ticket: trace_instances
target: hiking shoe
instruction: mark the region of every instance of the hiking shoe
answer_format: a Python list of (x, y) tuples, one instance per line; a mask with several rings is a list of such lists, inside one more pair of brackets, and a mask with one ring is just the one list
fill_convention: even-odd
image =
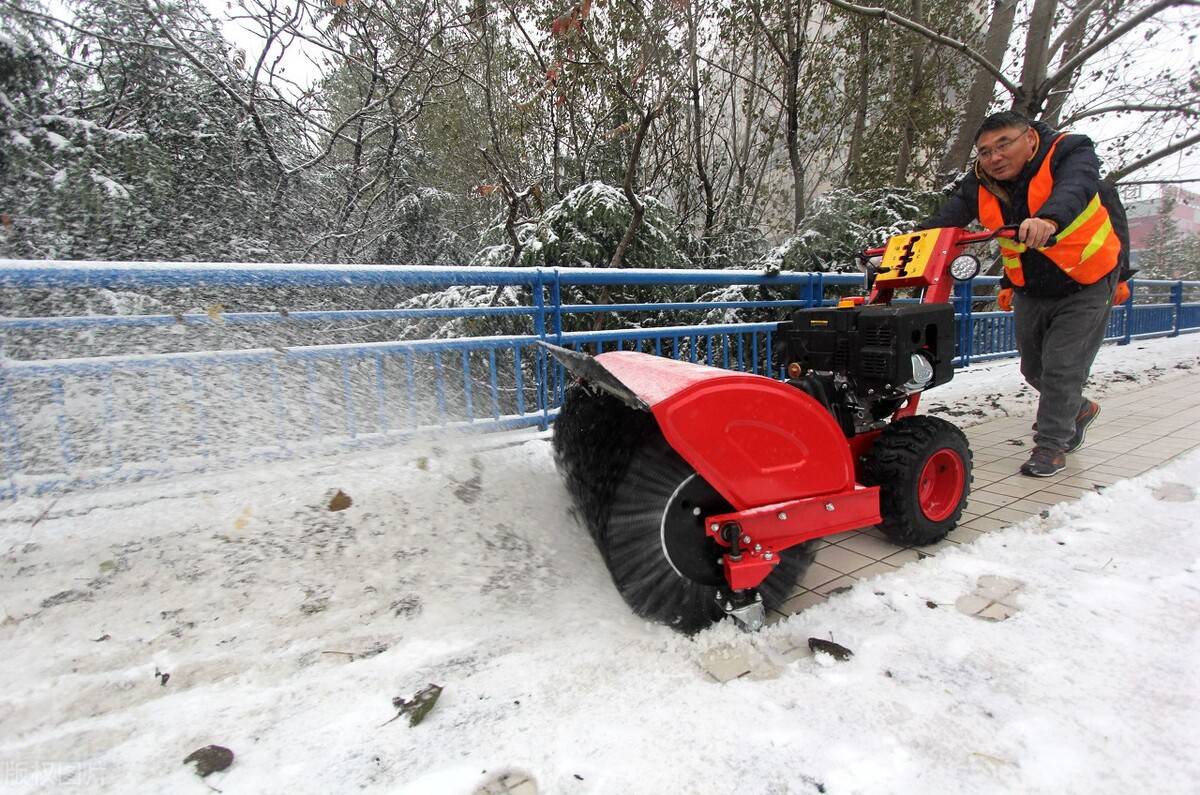
[[(1087, 426), (1100, 414), (1100, 407), (1098, 403), (1088, 400), (1086, 405), (1076, 416), (1076, 433), (1073, 437), (1067, 450), (1068, 454), (1073, 452), (1083, 445)], [(1031, 427), (1035, 433), (1038, 429), (1038, 424), (1035, 420)]]
[(1066, 452), (1071, 453), (1079, 449), (1084, 443), (1087, 429), (1100, 413), (1100, 405), (1089, 399), (1083, 409), (1077, 414), (1075, 422), (1075, 433), (1068, 445)]
[(1059, 472), (1065, 468), (1065, 453), (1042, 447), (1035, 447), (1028, 461), (1021, 466), (1020, 471), (1023, 475), (1035, 477), (1049, 477)]

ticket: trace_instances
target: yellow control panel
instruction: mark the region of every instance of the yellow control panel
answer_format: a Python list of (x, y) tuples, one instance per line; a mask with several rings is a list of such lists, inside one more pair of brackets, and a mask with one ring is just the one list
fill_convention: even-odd
[(894, 236), (889, 240), (881, 262), (877, 269), (876, 286), (885, 289), (893, 287), (907, 286), (915, 281), (923, 281), (925, 269), (935, 252), (937, 242), (942, 230), (936, 228), (913, 233)]

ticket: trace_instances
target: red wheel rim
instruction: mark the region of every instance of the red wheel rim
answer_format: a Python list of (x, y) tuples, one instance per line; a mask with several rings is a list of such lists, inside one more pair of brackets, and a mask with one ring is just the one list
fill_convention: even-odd
[(934, 522), (942, 521), (952, 515), (961, 498), (965, 477), (965, 468), (961, 457), (952, 449), (944, 448), (935, 452), (927, 461), (920, 474), (917, 486), (919, 505), (926, 518)]

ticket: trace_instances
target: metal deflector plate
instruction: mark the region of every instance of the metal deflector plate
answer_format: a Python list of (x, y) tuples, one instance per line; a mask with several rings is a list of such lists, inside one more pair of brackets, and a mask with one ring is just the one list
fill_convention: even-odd
[(608, 370), (597, 360), (588, 354), (560, 347), (543, 341), (538, 342), (563, 366), (572, 374), (614, 396), (630, 407), (644, 411), (650, 411), (649, 405), (619, 380), (613, 373)]

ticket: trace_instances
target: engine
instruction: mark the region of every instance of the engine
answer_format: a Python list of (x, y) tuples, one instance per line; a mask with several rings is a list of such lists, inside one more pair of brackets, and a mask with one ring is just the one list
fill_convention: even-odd
[(908, 396), (944, 383), (953, 378), (954, 336), (955, 323), (953, 307), (947, 303), (898, 305), (891, 304), (799, 310), (779, 326), (779, 352), (788, 369), (788, 383), (807, 392), (830, 410), (847, 436), (880, 427)]

